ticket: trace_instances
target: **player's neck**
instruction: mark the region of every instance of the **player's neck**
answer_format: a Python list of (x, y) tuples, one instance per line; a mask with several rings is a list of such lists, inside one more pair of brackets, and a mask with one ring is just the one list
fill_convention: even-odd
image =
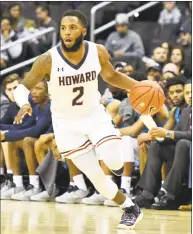
[(81, 59), (84, 55), (85, 51), (85, 45), (83, 42), (80, 47), (77, 51), (73, 52), (67, 52), (63, 50), (62, 45), (61, 48), (62, 52), (64, 56), (68, 59), (75, 60)]

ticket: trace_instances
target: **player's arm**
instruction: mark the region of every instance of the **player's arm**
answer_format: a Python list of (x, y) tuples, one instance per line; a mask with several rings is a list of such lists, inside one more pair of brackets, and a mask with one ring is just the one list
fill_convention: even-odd
[(48, 52), (38, 57), (38, 58), (34, 63), (30, 71), (30, 72), (27, 73), (25, 77), (22, 81), (17, 87), (14, 92), (14, 98), (18, 106), (21, 108), (16, 117), (14, 123), (18, 124), (22, 122), (22, 120), (26, 114), (30, 115), (32, 114), (32, 110), (31, 106), (28, 101), (28, 96), (30, 92), (30, 90), (34, 87), (42, 80), (50, 75), (51, 69), (51, 56)]
[(135, 123), (130, 126), (123, 128), (119, 129), (120, 132), (122, 136), (128, 136), (135, 137), (143, 130), (145, 126), (142, 121), (141, 119), (138, 119)]
[(160, 123), (160, 124), (164, 123), (168, 120), (169, 116), (169, 113), (167, 108), (165, 104), (164, 104), (160, 110), (156, 115), (155, 120), (156, 123)]
[(105, 82), (109, 83), (110, 84), (119, 88), (127, 90), (131, 90), (132, 89), (134, 85), (138, 83), (139, 82), (115, 70), (110, 62), (110, 57), (105, 47), (101, 45), (97, 45), (97, 47), (100, 63), (101, 67), (101, 71), (100, 74)]
[(112, 119), (117, 115), (120, 105), (121, 102), (118, 100), (114, 100), (106, 106), (106, 109), (109, 114), (110, 114)]
[(174, 116), (176, 108), (174, 108), (170, 111), (169, 116), (169, 118), (167, 122), (165, 124), (163, 128), (169, 130), (170, 130), (174, 129), (176, 121), (175, 120), (175, 116)]

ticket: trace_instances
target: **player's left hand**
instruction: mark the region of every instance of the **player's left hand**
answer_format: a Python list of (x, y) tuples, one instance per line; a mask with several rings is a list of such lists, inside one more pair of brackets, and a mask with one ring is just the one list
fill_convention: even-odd
[(157, 128), (151, 128), (153, 129), (149, 131), (150, 136), (154, 139), (158, 137), (161, 138), (165, 138), (166, 136), (166, 134), (167, 130), (163, 128), (159, 127), (155, 127)]
[(138, 146), (139, 146), (144, 142), (151, 141), (152, 139), (152, 138), (149, 133), (143, 133), (139, 135), (138, 138)]

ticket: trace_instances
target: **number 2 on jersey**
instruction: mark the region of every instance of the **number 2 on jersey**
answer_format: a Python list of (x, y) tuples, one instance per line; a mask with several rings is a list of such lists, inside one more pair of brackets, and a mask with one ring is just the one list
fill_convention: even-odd
[(84, 87), (82, 86), (78, 87), (73, 88), (73, 92), (79, 92), (79, 94), (74, 98), (72, 102), (72, 106), (78, 105), (82, 105), (83, 104), (83, 100), (82, 102), (78, 102), (79, 99), (83, 96), (84, 92)]

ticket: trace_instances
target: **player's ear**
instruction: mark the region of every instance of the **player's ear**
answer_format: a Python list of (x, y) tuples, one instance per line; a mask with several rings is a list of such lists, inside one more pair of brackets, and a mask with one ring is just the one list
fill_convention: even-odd
[(84, 37), (85, 37), (87, 33), (87, 29), (85, 28), (84, 27), (82, 32)]

